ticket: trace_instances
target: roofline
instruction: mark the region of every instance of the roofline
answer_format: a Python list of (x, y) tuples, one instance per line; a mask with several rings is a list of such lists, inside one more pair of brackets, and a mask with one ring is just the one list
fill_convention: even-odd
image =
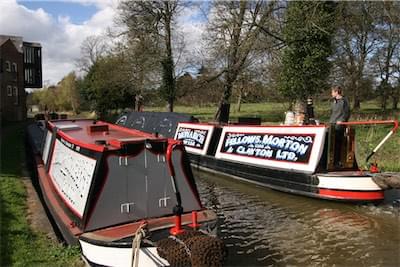
[(4, 40), (3, 44), (4, 43), (8, 40), (12, 40), (11, 41), (20, 39), (24, 45), (25, 44), (32, 46), (36, 46), (41, 47), (41, 44), (37, 42), (32, 42), (24, 41), (24, 40), (23, 36), (11, 35), (6, 35), (0, 34), (0, 39), (2, 39)]
[(41, 44), (40, 43), (32, 42), (27, 42), (23, 41), (23, 45), (25, 46), (26, 45), (33, 47), (41, 47)]

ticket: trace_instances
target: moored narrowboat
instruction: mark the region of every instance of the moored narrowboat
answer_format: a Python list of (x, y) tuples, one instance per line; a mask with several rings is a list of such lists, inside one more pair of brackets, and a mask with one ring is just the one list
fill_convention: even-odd
[[(394, 124), (393, 128), (389, 133), (375, 149), (373, 153), (395, 132), (399, 124), (396, 120), (384, 121), (350, 122), (341, 123), (344, 129), (340, 144), (331, 126), (326, 124), (312, 125), (253, 125), (237, 123), (233, 124), (201, 123), (194, 120), (185, 120), (183, 116), (180, 121), (172, 124), (170, 132), (174, 132), (173, 138), (181, 141), (185, 146), (193, 166), (202, 170), (227, 176), (285, 192), (323, 199), (350, 202), (378, 202), (384, 199), (384, 190), (375, 183), (373, 179), (374, 174), (360, 169), (355, 156), (355, 130), (353, 125), (362, 124)], [(123, 114), (116, 123), (133, 129), (143, 121), (160, 120), (160, 115), (165, 121), (169, 117), (168, 113), (157, 115), (149, 113)], [(340, 152), (335, 154), (339, 147)]]
[(168, 258), (160, 256), (160, 242), (172, 236), (179, 241), (179, 236), (186, 232), (195, 233), (208, 236), (216, 232), (217, 215), (202, 206), (184, 147), (178, 141), (95, 120), (58, 120), (56, 121), (41, 121), (28, 126), (28, 139), (33, 153), (35, 169), (44, 200), (65, 241), (70, 244), (80, 244), (84, 259), (92, 266), (170, 266)]

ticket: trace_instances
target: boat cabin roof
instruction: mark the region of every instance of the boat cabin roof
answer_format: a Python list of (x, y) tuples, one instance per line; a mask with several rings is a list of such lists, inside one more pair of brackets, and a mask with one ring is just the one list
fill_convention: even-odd
[(154, 139), (162, 141), (167, 139), (156, 137), (155, 135), (133, 129), (130, 129), (116, 125), (101, 121), (83, 119), (75, 120), (64, 120), (48, 121), (48, 127), (51, 131), (56, 127), (59, 135), (67, 141), (86, 148), (97, 151), (112, 150), (119, 150), (124, 144), (133, 143), (142, 143), (150, 139), (154, 140)]

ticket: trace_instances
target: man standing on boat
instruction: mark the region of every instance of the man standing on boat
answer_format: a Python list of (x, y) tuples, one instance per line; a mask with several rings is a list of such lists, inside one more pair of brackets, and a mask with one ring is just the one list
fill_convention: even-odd
[(342, 92), (342, 88), (339, 86), (333, 86), (331, 89), (331, 95), (333, 99), (331, 106), (331, 114), (329, 122), (335, 130), (335, 152), (334, 157), (335, 165), (341, 166), (340, 158), (341, 154), (341, 148), (343, 143), (344, 135), (344, 126), (336, 124), (339, 122), (348, 122), (350, 115), (350, 107), (347, 98), (343, 96)]

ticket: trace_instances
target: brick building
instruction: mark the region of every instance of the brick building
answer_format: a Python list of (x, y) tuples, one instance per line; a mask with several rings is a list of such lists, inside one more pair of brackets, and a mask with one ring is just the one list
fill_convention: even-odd
[(26, 95), (25, 88), (42, 88), (41, 48), (40, 44), (34, 43), (24, 42), (22, 37), (0, 35), (0, 107), (1, 119), (9, 121), (20, 121), (26, 119)]

